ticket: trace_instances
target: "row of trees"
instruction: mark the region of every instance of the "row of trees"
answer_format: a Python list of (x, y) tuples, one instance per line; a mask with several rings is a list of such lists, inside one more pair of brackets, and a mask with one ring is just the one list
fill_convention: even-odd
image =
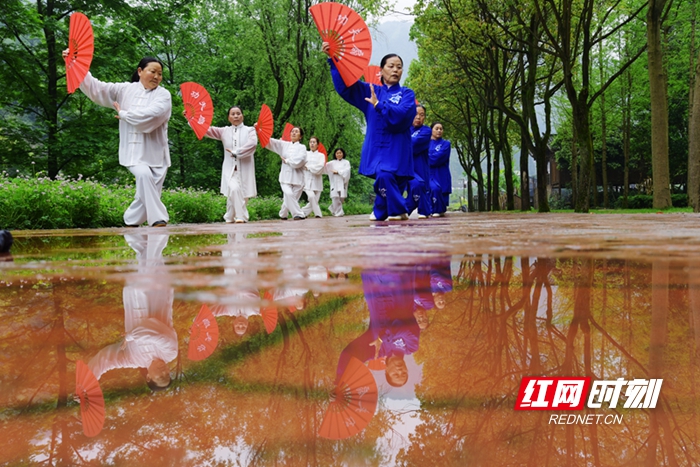
[[(670, 185), (688, 183), (690, 200), (697, 209), (700, 192), (697, 131), (691, 122), (697, 48), (695, 42), (696, 3), (667, 0), (582, 0), (555, 2), (548, 0), (509, 1), (459, 0), (420, 1), (415, 8), (417, 19), (412, 32), (419, 46), (420, 63), (411, 69), (410, 85), (423, 97), (432, 112), (446, 123), (465, 171), (477, 185), (478, 210), (513, 209), (515, 188), (519, 183), (523, 210), (530, 209), (528, 159), (532, 154), (537, 166), (537, 196), (540, 211), (548, 211), (547, 185), (547, 151), (554, 147), (561, 166), (571, 171), (571, 184), (576, 212), (587, 212), (592, 204), (599, 205), (597, 186), (603, 185), (603, 206), (610, 207), (611, 178), (617, 179), (627, 199), (631, 172), (637, 181), (653, 177), (654, 208), (671, 207)], [(518, 181), (511, 151), (514, 146), (521, 148)], [(507, 195), (506, 206), (498, 204), (502, 177)]]
[[(356, 110), (342, 102), (333, 89), (324, 55), (320, 50), (320, 38), (308, 10), (313, 3), (309, 0), (248, 0), (233, 3), (221, 0), (159, 0), (152, 2), (131, 2), (120, 0), (100, 2), (52, 0), (10, 0), (0, 5), (0, 81), (3, 91), (0, 101), (0, 168), (13, 175), (43, 171), (53, 179), (60, 172), (69, 176), (85, 175), (107, 182), (129, 177), (117, 161), (118, 133), (112, 110), (96, 107), (79, 90), (73, 95), (67, 95), (61, 50), (66, 47), (69, 16), (74, 11), (84, 12), (91, 20), (95, 36), (95, 52), (91, 70), (98, 79), (116, 82), (127, 81), (142, 55), (157, 56), (165, 65), (163, 85), (173, 94), (173, 112), (169, 132), (173, 164), (166, 185), (214, 189), (218, 186), (221, 152), (219, 143), (211, 140), (198, 141), (181, 115), (182, 103), (177, 96), (179, 83), (196, 80), (210, 91), (216, 111), (213, 125), (227, 125), (225, 112), (232, 104), (242, 106), (249, 126), (255, 121), (262, 102), (272, 108), (278, 136), (285, 121), (304, 127), (307, 136), (317, 135), (328, 149), (340, 146), (345, 148), (354, 167), (358, 167), (363, 123)], [(257, 165), (258, 190), (262, 196), (278, 194), (279, 158), (259, 148)], [(352, 2), (351, 6), (366, 16), (380, 11), (383, 2)], [(354, 180), (350, 191), (360, 195), (371, 190), (366, 180)]]

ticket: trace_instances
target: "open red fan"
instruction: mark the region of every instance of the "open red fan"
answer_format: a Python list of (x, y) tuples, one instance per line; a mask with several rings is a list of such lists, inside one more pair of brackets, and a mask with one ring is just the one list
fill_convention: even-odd
[(281, 140), (286, 141), (291, 141), (291, 132), (295, 126), (290, 123), (286, 123), (285, 126), (281, 139)]
[(370, 83), (376, 85), (381, 85), (381, 67), (374, 65), (369, 65), (365, 70), (363, 75), (365, 82)]
[(194, 82), (186, 82), (181, 84), (180, 88), (184, 105), (186, 117), (189, 124), (195, 132), (197, 138), (201, 140), (206, 133), (210, 126), (213, 118), (213, 104), (210, 96), (204, 87)]
[(263, 104), (255, 127), (260, 144), (264, 149), (269, 143), (270, 137), (272, 136), (274, 124), (274, 119), (270, 108), (265, 104)]
[(214, 316), (207, 305), (203, 304), (190, 329), (190, 337), (188, 351), (188, 358), (192, 361), (198, 361), (203, 360), (210, 356), (214, 351), (218, 343), (219, 335), (219, 329)]
[(76, 364), (76, 387), (75, 394), (80, 399), (81, 415), (84, 434), (89, 437), (93, 437), (100, 433), (104, 426), (105, 414), (105, 404), (103, 394), (97, 379), (87, 365), (82, 361), (78, 360)]
[(335, 389), (335, 399), (329, 405), (318, 433), (322, 437), (332, 439), (346, 439), (358, 433), (365, 428), (372, 418), (375, 412), (378, 400), (378, 392), (376, 383), (368, 367), (353, 356)]
[[(327, 149), (325, 147), (320, 141), (318, 144), (318, 151), (323, 154), (327, 157), (328, 155)], [(324, 164), (325, 166), (325, 161)]]
[(370, 32), (363, 18), (348, 6), (333, 2), (325, 2), (314, 5), (309, 9), (323, 41), (330, 44), (330, 57), (347, 87), (353, 84), (363, 75), (372, 54), (372, 41)]
[(273, 297), (270, 291), (265, 291), (263, 295), (264, 300), (267, 302), (267, 306), (262, 306), (260, 310), (264, 322), (265, 328), (267, 333), (270, 334), (274, 331), (277, 325), (278, 321), (278, 311), (276, 306), (273, 302)]
[(73, 93), (80, 85), (88, 73), (93, 56), (94, 50), (94, 36), (90, 21), (84, 14), (77, 12), (72, 14), (70, 18), (69, 35), (69, 53), (64, 59), (66, 67), (66, 80), (68, 93)]

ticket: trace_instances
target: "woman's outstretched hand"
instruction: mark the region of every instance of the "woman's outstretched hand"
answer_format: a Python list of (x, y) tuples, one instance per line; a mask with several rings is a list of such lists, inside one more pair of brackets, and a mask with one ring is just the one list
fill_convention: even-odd
[(118, 119), (120, 118), (119, 113), (121, 109), (119, 103), (117, 102), (113, 102), (113, 105), (116, 111), (117, 111), (117, 115), (114, 117)]
[(370, 87), (371, 95), (369, 98), (365, 98), (365, 101), (371, 103), (375, 108), (378, 102), (378, 101), (374, 88), (374, 86), (371, 82), (369, 85)]

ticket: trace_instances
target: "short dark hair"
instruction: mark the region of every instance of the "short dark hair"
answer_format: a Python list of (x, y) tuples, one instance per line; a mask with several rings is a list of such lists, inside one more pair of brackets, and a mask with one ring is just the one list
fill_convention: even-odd
[(333, 151), (332, 156), (334, 159), (336, 151), (341, 151), (343, 155), (343, 159), (347, 158), (346, 157), (346, 153), (345, 150), (339, 147)]
[(309, 142), (313, 139), (314, 139), (318, 142), (316, 143), (320, 143), (320, 142), (319, 138), (313, 135), (309, 137)]
[(436, 121), (431, 123), (430, 128), (433, 129), (435, 125), (439, 124), (444, 127), (444, 126), (441, 121)]
[(299, 130), (301, 139), (303, 139), (304, 133), (303, 129), (299, 126), (295, 126), (291, 129), (297, 128)]
[(137, 70), (133, 73), (131, 78), (131, 82), (139, 82), (140, 78), (139, 77), (138, 70), (139, 68), (143, 70), (148, 64), (152, 62), (156, 62), (160, 64), (161, 68), (164, 69), (164, 66), (162, 62), (156, 58), (152, 57), (145, 57), (141, 59), (138, 65)]

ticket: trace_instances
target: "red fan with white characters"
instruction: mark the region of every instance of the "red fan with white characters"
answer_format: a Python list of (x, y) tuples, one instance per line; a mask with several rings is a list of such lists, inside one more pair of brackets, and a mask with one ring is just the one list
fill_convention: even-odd
[(381, 67), (374, 65), (369, 65), (365, 70), (363, 75), (364, 77), (364, 81), (375, 85), (381, 85)]
[(372, 41), (370, 32), (363, 18), (351, 8), (343, 4), (332, 2), (325, 2), (314, 5), (309, 9), (323, 41), (330, 44), (330, 57), (347, 87), (352, 85), (363, 75), (372, 54)]
[(66, 68), (66, 81), (68, 93), (73, 93), (80, 85), (88, 73), (93, 56), (94, 50), (94, 36), (90, 21), (84, 14), (77, 12), (72, 14), (70, 18), (69, 35), (69, 50), (68, 55), (64, 57)]
[(192, 361), (200, 361), (205, 359), (213, 353), (218, 343), (219, 337), (219, 328), (214, 316), (207, 305), (203, 304), (190, 329), (190, 338), (188, 348), (188, 359)]
[(185, 110), (185, 116), (189, 124), (195, 132), (198, 139), (202, 139), (211, 125), (214, 110), (212, 100), (209, 94), (204, 87), (194, 82), (184, 82), (180, 87)]
[(333, 398), (326, 412), (318, 433), (320, 437), (339, 440), (348, 438), (358, 433), (365, 428), (374, 416), (378, 400), (378, 392), (376, 382), (368, 367), (352, 356), (334, 391)]

